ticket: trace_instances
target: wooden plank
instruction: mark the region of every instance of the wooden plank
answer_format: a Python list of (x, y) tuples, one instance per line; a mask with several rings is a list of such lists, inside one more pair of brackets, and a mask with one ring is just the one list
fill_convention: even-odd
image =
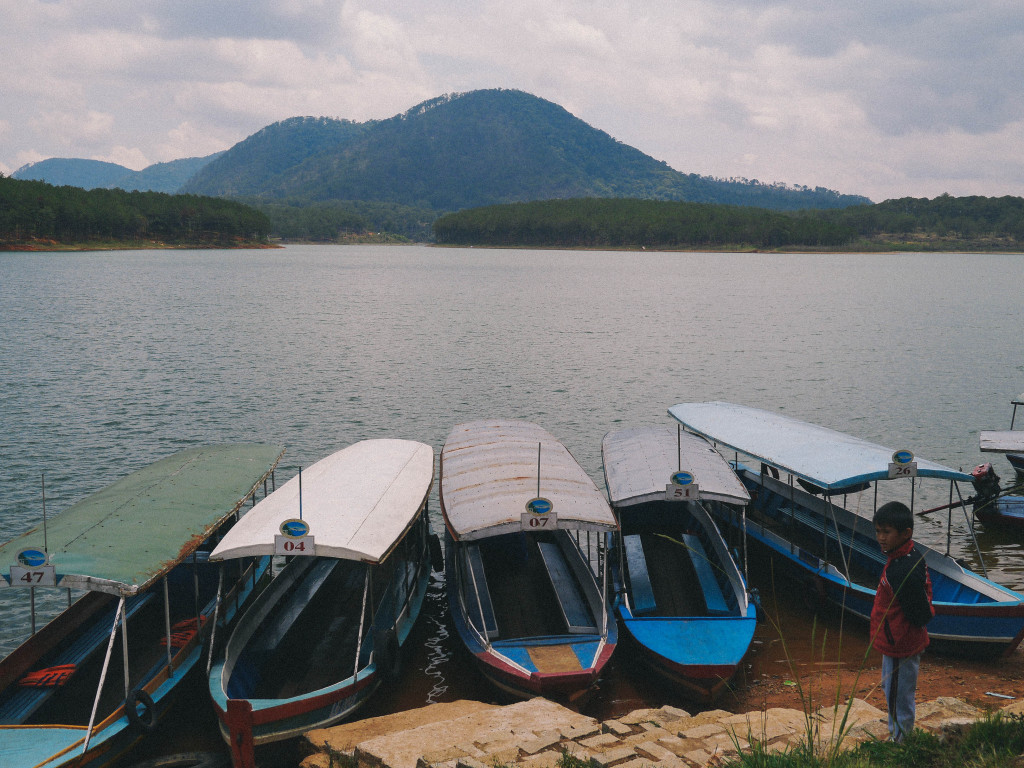
[(728, 607), (723, 593), (714, 572), (712, 565), (700, 540), (694, 534), (683, 534), (683, 539), (692, 562), (703, 593), (707, 608), (710, 613), (728, 613)]
[(640, 534), (632, 534), (624, 537), (624, 541), (629, 577), (630, 592), (634, 615), (652, 611), (657, 608)]
[(555, 592), (560, 610), (570, 633), (576, 634), (596, 632), (596, 628), (585, 600), (557, 543), (544, 541), (538, 542), (541, 556)]

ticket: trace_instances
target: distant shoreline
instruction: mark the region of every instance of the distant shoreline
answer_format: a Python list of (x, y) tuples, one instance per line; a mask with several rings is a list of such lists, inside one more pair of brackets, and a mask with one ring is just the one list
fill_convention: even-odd
[(284, 246), (276, 242), (254, 241), (229, 245), (219, 244), (180, 244), (148, 240), (127, 242), (115, 241), (73, 243), (62, 243), (54, 241), (35, 241), (12, 243), (0, 243), (0, 252), (76, 252), (134, 250), (226, 250), (279, 248)]

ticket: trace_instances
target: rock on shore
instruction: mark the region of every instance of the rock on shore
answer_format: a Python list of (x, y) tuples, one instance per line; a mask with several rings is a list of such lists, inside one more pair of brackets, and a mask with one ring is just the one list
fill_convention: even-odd
[[(809, 735), (819, 747), (827, 748), (839, 742), (845, 748), (872, 738), (887, 738), (884, 712), (858, 698), (837, 707), (824, 707), (809, 715), (796, 709), (772, 708), (739, 715), (717, 709), (693, 715), (673, 706), (637, 710), (625, 716), (601, 722), (544, 699), (538, 698), (505, 706), (466, 701), (439, 704), (313, 731), (305, 736), (312, 754), (303, 761), (302, 768), (333, 768), (340, 765), (362, 768), (492, 768), (496, 765), (553, 768), (565, 751), (597, 768), (688, 768), (713, 764), (756, 742), (773, 752), (807, 742)], [(954, 725), (971, 723), (983, 715), (983, 711), (959, 699), (943, 698), (917, 704), (917, 727), (935, 731)]]

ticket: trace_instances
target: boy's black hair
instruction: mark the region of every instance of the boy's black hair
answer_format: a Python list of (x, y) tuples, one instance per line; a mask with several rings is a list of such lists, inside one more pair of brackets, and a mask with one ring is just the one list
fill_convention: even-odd
[(878, 508), (873, 517), (873, 523), (878, 526), (888, 526), (900, 531), (913, 530), (914, 520), (911, 510), (901, 502), (891, 501)]

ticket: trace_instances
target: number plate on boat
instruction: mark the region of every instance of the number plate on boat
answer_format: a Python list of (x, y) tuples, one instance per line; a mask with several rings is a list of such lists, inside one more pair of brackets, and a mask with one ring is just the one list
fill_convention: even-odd
[(292, 555), (315, 556), (316, 552), (315, 544), (313, 536), (291, 537), (280, 535), (275, 535), (275, 555)]
[(666, 487), (666, 500), (671, 501), (692, 501), (700, 499), (699, 488), (697, 484), (692, 483), (687, 485), (668, 484)]
[(889, 464), (888, 475), (889, 479), (908, 477), (917, 477), (917, 462), (911, 462), (903, 464), (893, 462)]
[(12, 565), (10, 569), (10, 578), (11, 586), (48, 586), (55, 587), (57, 584), (56, 577), (55, 566), (41, 566), (28, 568), (26, 567)]

